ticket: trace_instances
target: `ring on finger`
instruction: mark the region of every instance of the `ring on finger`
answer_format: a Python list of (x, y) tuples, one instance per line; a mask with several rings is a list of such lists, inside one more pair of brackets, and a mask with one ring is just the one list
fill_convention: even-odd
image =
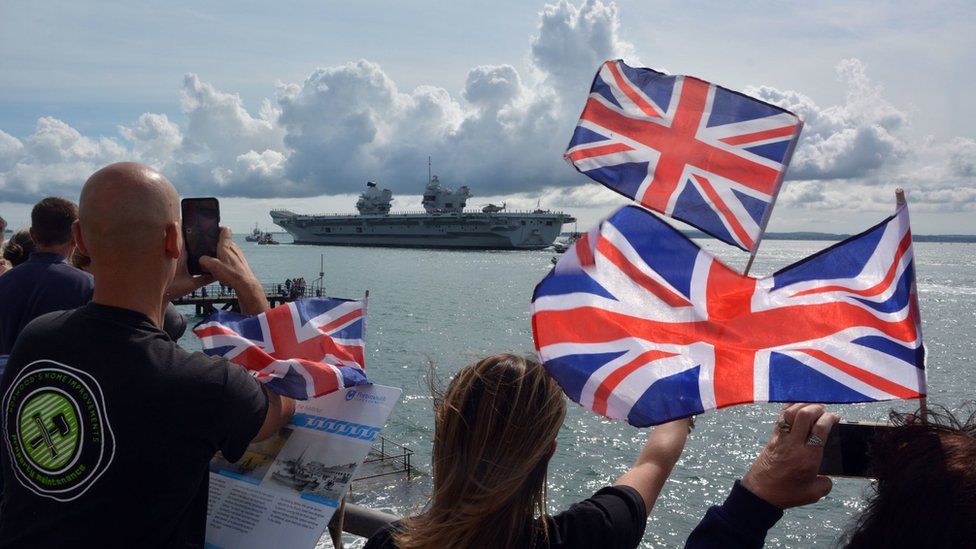
[(792, 428), (791, 424), (784, 420), (779, 420), (777, 423), (777, 427), (780, 433), (789, 433)]
[(817, 447), (821, 447), (824, 445), (824, 441), (818, 436), (812, 433), (806, 440), (805, 444), (809, 446)]

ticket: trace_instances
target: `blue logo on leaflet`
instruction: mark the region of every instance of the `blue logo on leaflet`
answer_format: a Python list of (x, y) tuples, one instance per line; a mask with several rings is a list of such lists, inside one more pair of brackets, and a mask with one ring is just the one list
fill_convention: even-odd
[(355, 389), (349, 389), (345, 395), (345, 400), (348, 401), (355, 400), (369, 404), (382, 404), (388, 401), (386, 395), (376, 395), (368, 392), (358, 391)]
[(381, 428), (352, 422), (323, 417), (302, 413), (296, 413), (291, 420), (291, 424), (300, 427), (366, 441), (374, 441)]

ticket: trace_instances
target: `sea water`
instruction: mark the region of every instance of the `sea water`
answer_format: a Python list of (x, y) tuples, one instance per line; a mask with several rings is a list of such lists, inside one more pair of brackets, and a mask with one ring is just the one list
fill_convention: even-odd
[[(533, 288), (551, 268), (551, 251), (464, 251), (302, 246), (289, 244), (285, 236), (278, 247), (239, 242), (258, 277), (264, 282), (283, 283), (286, 278), (304, 277), (307, 283), (318, 277), (320, 258), (324, 258), (325, 288), (329, 296), (359, 298), (369, 289), (366, 362), (371, 381), (403, 388), (404, 394), (382, 434), (416, 451), (412, 462), (422, 473), (409, 482), (393, 476), (364, 490), (354, 485), (351, 499), (360, 504), (405, 515), (418, 510), (429, 495), (429, 470), (433, 423), (427, 375), (430, 363), (445, 382), (462, 366), (494, 352), (533, 353), (529, 307)], [(699, 416), (696, 427), (648, 522), (643, 547), (680, 547), (709, 506), (722, 503), (734, 480), (742, 475), (765, 444), (781, 406), (765, 404), (727, 408)], [(928, 360), (929, 402), (954, 407), (976, 396), (976, 367), (973, 337), (976, 324), (976, 244), (919, 243), (915, 245), (918, 286)], [(548, 473), (550, 513), (564, 509), (612, 482), (632, 465), (649, 431), (599, 417), (571, 402)], [(767, 536), (767, 547), (829, 546), (863, 507), (868, 481), (836, 478), (832, 492), (817, 504), (789, 510)], [(826, 242), (765, 241), (751, 272), (762, 277), (830, 245)], [(829, 407), (849, 420), (884, 420), (891, 409), (906, 411), (917, 408), (916, 400)], [(747, 254), (712, 241), (697, 241), (735, 268), (743, 269)], [(188, 333), (180, 342), (188, 348), (200, 348), (195, 336)], [(347, 546), (360, 547), (363, 541), (347, 535)], [(322, 548), (332, 545), (323, 537)]]

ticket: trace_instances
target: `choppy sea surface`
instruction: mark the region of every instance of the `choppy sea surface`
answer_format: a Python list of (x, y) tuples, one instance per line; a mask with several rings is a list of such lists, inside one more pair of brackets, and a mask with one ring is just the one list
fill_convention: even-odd
[[(239, 242), (260, 280), (273, 283), (300, 276), (310, 281), (317, 277), (322, 256), (327, 294), (339, 297), (359, 297), (368, 289), (367, 371), (372, 382), (401, 387), (405, 393), (383, 434), (415, 451), (414, 464), (422, 473), (408, 482), (395, 476), (367, 487), (354, 485), (350, 498), (357, 503), (406, 515), (421, 508), (430, 492), (429, 469), (433, 425), (427, 373), (430, 362), (445, 381), (463, 365), (495, 352), (533, 353), (529, 308), (533, 288), (550, 269), (551, 251), (457, 251), (301, 246), (288, 244), (289, 237), (282, 235), (279, 247)], [(702, 414), (683, 454), (650, 517), (643, 543), (643, 547), (680, 547), (710, 505), (722, 503), (733, 481), (745, 472), (766, 441), (780, 405), (745, 405)], [(976, 399), (976, 344), (972, 341), (976, 324), (976, 244), (915, 244), (918, 286), (928, 360), (929, 403), (955, 408), (968, 399)], [(588, 497), (620, 475), (633, 463), (649, 432), (606, 420), (571, 403), (548, 474), (551, 513)], [(789, 510), (767, 536), (767, 547), (829, 547), (862, 507), (868, 482), (836, 478), (832, 493), (815, 505)], [(830, 245), (826, 242), (765, 241), (751, 273), (762, 277)], [(831, 407), (847, 419), (884, 420), (889, 409), (910, 410), (917, 408), (916, 400)], [(747, 254), (712, 241), (697, 241), (734, 267), (742, 270)], [(189, 348), (200, 348), (195, 336), (188, 334), (180, 343)], [(347, 535), (346, 546), (359, 547), (364, 541)]]

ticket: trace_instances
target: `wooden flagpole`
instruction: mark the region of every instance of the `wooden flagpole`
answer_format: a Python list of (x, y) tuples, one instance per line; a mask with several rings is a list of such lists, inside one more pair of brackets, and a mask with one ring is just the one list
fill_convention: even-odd
[(786, 169), (789, 165), (804, 125), (804, 121), (801, 118), (798, 122), (798, 129), (791, 141), (783, 161), (784, 169), (779, 175), (769, 205), (764, 213), (763, 218), (760, 224), (760, 230), (743, 273), (744, 276), (748, 276), (758, 251), (762, 239), (764, 235), (784, 180), (785, 179)]
[[(928, 421), (927, 395), (924, 395), (919, 398), (919, 411), (921, 415), (921, 419), (922, 423), (927, 423)], [(907, 205), (907, 202), (903, 188), (895, 188), (896, 204), (899, 207)], [(912, 286), (917, 298), (917, 292), (915, 274), (913, 269)]]

